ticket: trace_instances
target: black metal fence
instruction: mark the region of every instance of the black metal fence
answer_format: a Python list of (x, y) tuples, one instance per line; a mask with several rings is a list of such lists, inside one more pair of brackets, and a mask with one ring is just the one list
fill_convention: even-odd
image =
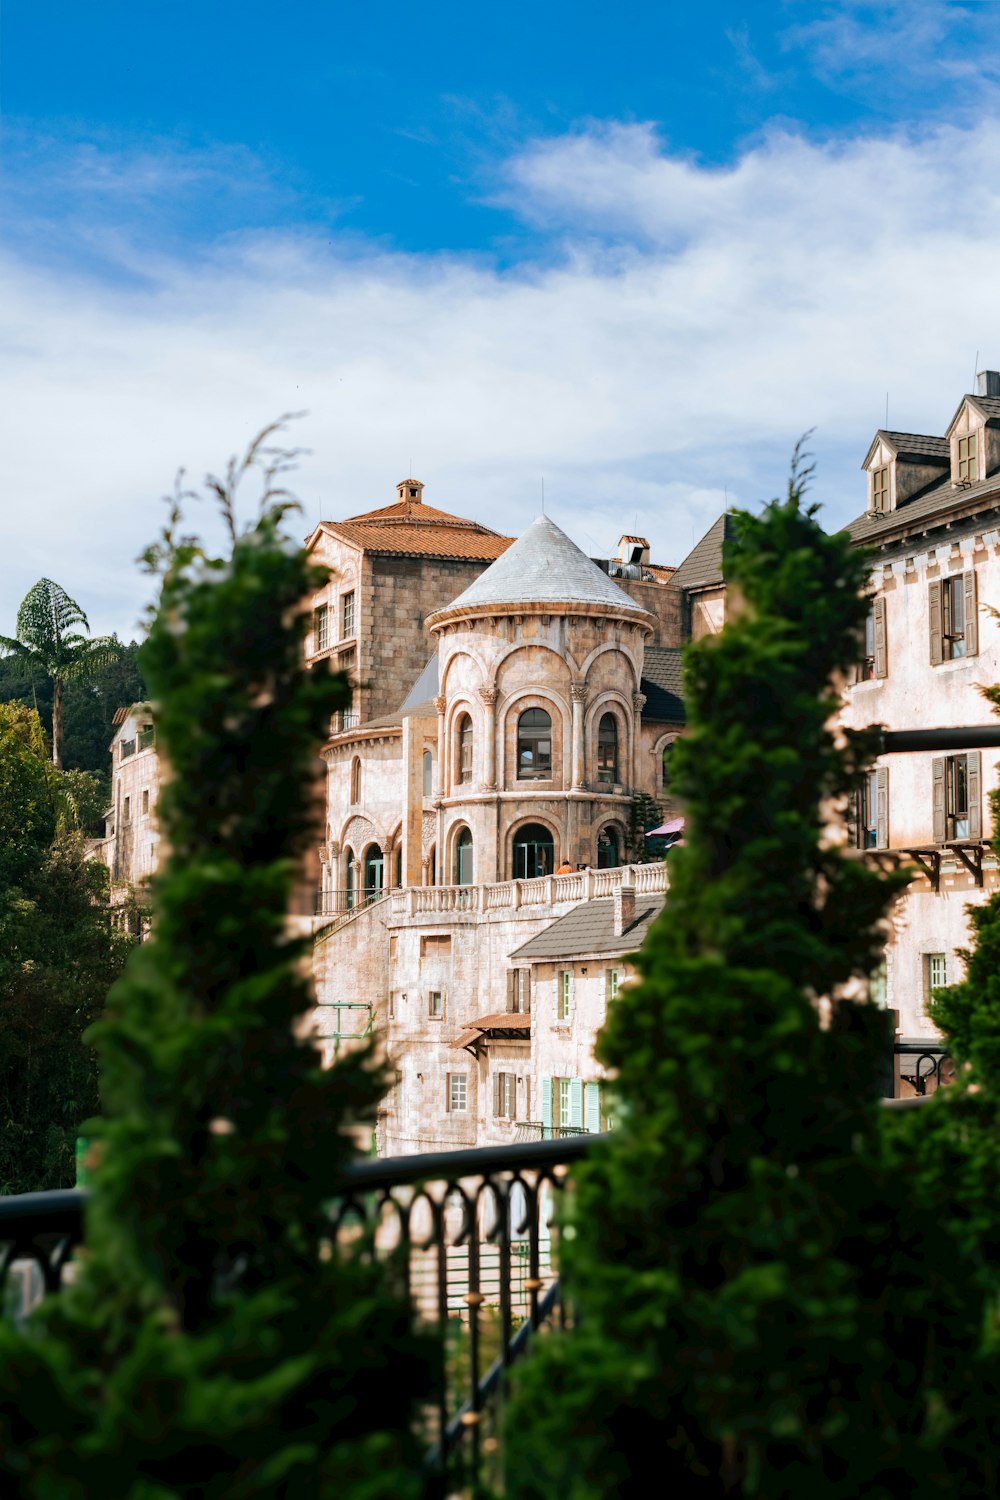
[(313, 914), (319, 916), (345, 915), (370, 904), (387, 894), (386, 888), (380, 886), (318, 891), (314, 893)]

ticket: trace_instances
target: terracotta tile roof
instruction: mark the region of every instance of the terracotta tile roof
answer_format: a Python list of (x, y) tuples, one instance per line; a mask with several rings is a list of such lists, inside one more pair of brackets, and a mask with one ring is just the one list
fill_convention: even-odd
[(452, 1049), (458, 1050), (465, 1049), (473, 1050), (476, 1044), (483, 1035), (495, 1032), (520, 1032), (525, 1034), (525, 1039), (530, 1036), (531, 1022), (530, 1014), (518, 1012), (506, 1012), (484, 1016), (465, 1024), (458, 1038), (449, 1044)]
[(404, 501), (339, 521), (323, 521), (323, 527), (353, 544), (371, 552), (397, 555), (443, 557), (474, 560), (493, 561), (509, 547), (513, 539), (503, 536), (476, 522), (458, 517), (418, 501)]
[(670, 582), (677, 569), (676, 565), (658, 565), (650, 563), (642, 565), (644, 569), (652, 573), (658, 582)]

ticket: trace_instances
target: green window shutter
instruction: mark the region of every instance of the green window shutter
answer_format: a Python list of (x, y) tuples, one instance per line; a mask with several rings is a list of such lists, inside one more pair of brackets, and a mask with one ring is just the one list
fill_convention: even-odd
[(966, 657), (978, 654), (978, 629), (976, 573), (971, 569), (964, 574), (964, 598), (965, 614), (964, 627), (965, 653)]
[(582, 1129), (584, 1124), (583, 1105), (583, 1082), (579, 1079), (572, 1079), (570, 1083), (570, 1127)]
[(933, 829), (932, 838), (935, 843), (943, 843), (946, 835), (945, 781), (946, 763), (944, 757), (934, 758), (932, 765), (932, 823)]
[(887, 671), (886, 597), (879, 597), (874, 600), (873, 610), (874, 616), (874, 645), (875, 651), (874, 672), (875, 678), (886, 678)]
[(981, 757), (981, 751), (967, 752), (967, 777), (969, 812), (969, 837), (974, 840), (982, 837)]
[(889, 772), (887, 767), (879, 766), (876, 773), (876, 826), (877, 830), (876, 847), (880, 849), (889, 848), (889, 815), (888, 788)]
[(585, 1118), (587, 1131), (591, 1133), (600, 1133), (600, 1086), (596, 1083), (586, 1083), (585, 1088)]
[(944, 646), (943, 637), (943, 615), (942, 584), (940, 580), (934, 580), (929, 585), (930, 664), (935, 665), (943, 661)]
[(543, 1127), (551, 1132), (552, 1122), (552, 1077), (543, 1077), (541, 1081), (541, 1120)]

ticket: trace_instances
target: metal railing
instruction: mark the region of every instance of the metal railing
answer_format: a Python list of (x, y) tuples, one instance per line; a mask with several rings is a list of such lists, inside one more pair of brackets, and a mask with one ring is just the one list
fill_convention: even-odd
[(360, 713), (349, 711), (338, 711), (332, 716), (331, 725), (331, 735), (347, 732), (358, 727), (360, 723)]
[(358, 910), (383, 898), (388, 892), (386, 888), (373, 886), (352, 889), (320, 891), (314, 892), (313, 915), (318, 916), (340, 915)]
[(947, 1049), (934, 1039), (922, 1038), (901, 1038), (894, 1043), (894, 1094), (896, 1098), (907, 1097), (903, 1090), (903, 1084), (913, 1095), (926, 1096), (954, 1079), (954, 1064)]
[[(595, 1137), (584, 1134), (568, 1139), (359, 1162), (349, 1167), (331, 1193), (331, 1235), (343, 1245), (371, 1239), (379, 1256), (400, 1256), (406, 1286), (420, 1320), (444, 1333), (446, 1353), (443, 1380), (424, 1414), (427, 1442), (425, 1467), (439, 1493), (454, 1493), (454, 1481), (472, 1482), (491, 1467), (497, 1412), (494, 1399), (512, 1362), (525, 1351), (534, 1332), (555, 1317), (565, 1326), (557, 1272), (558, 1231), (553, 1227), (553, 1209), (571, 1163), (585, 1155)], [(22, 1320), (37, 1302), (73, 1278), (73, 1253), (83, 1240), (84, 1190), (66, 1190), (0, 1198), (0, 1289), (6, 1314)]]

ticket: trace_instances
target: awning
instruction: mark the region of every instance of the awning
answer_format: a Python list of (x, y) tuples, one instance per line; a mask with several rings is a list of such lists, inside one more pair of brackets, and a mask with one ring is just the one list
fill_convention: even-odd
[(666, 837), (672, 835), (680, 834), (685, 829), (685, 820), (682, 816), (681, 818), (673, 819), (650, 831), (645, 835), (647, 838), (660, 837)]

